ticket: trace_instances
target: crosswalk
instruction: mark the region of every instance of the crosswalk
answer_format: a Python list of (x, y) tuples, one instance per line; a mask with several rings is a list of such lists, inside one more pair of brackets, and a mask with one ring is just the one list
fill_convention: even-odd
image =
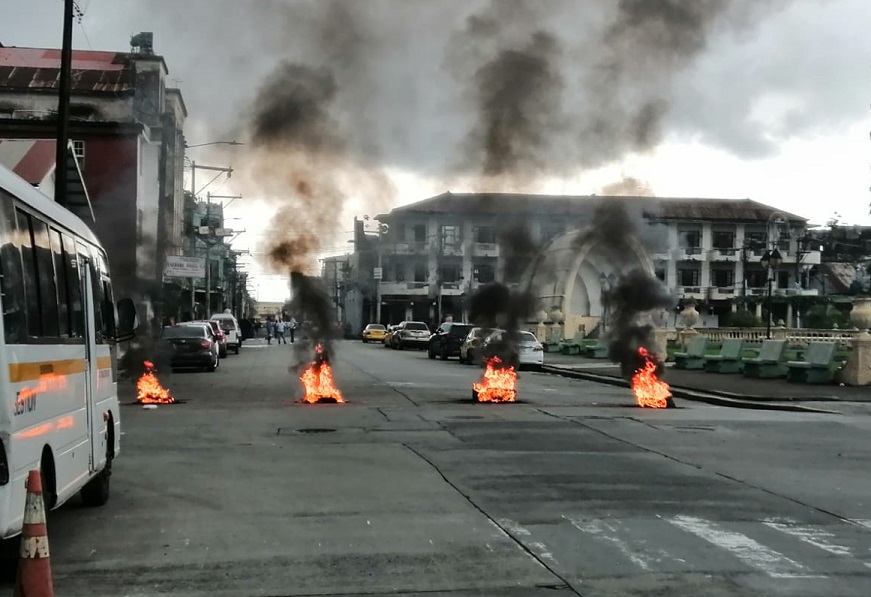
[(596, 576), (693, 572), (732, 574), (755, 573), (779, 581), (833, 578), (842, 575), (867, 577), (871, 584), (871, 520), (833, 521), (823, 524), (814, 524), (785, 517), (774, 517), (755, 520), (710, 520), (700, 516), (678, 514), (632, 518), (600, 517), (564, 514), (557, 521), (526, 523), (506, 518), (496, 520), (503, 529), (548, 564), (579, 577)]

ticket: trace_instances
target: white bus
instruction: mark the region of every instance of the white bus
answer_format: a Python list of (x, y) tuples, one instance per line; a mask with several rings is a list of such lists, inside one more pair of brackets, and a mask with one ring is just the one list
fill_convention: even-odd
[[(82, 221), (8, 170), (0, 167), (0, 375), (0, 498), (0, 539), (21, 533), (28, 471), (37, 469), (42, 472), (46, 507), (55, 508), (79, 492), (86, 505), (99, 506), (108, 501), (112, 460), (120, 450), (120, 417), (116, 377), (115, 342), (131, 337), (136, 326), (134, 305), (128, 298), (114, 305), (106, 254), (95, 236)], [(129, 329), (120, 334), (119, 326)]]

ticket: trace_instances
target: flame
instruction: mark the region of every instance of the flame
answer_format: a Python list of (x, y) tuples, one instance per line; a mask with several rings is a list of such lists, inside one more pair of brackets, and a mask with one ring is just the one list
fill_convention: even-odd
[(667, 399), (672, 396), (669, 385), (665, 382), (657, 378), (656, 373), (657, 366), (649, 352), (643, 347), (639, 347), (638, 354), (644, 359), (645, 363), (643, 367), (637, 370), (632, 379), (632, 389), (637, 402), (641, 407), (660, 408), (667, 408), (668, 404)]
[(316, 345), (316, 358), (303, 373), (300, 378), (305, 390), (305, 395), (302, 399), (303, 402), (312, 404), (322, 401), (334, 401), (341, 404), (345, 402), (340, 391), (335, 387), (331, 368), (321, 345)]
[(167, 404), (174, 403), (175, 399), (170, 395), (169, 391), (161, 386), (155, 374), (156, 370), (153, 363), (149, 361), (143, 361), (147, 371), (139, 378), (137, 385), (138, 393), (137, 398), (138, 402), (145, 404)]
[(516, 384), (517, 376), (514, 367), (502, 367), (502, 361), (497, 356), (487, 360), (487, 365), (481, 382), (473, 384), (473, 389), (476, 394), (478, 402), (514, 402), (516, 398)]

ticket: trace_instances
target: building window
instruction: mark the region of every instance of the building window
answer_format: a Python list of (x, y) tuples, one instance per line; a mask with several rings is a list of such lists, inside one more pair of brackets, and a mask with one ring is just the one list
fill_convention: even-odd
[(754, 270), (747, 273), (747, 283), (748, 287), (755, 288), (760, 288), (764, 287), (767, 283), (767, 272), (763, 270)]
[(711, 271), (712, 275), (713, 286), (720, 288), (734, 287), (735, 273), (733, 269), (715, 269)]
[(80, 169), (84, 171), (85, 165), (85, 142), (82, 140), (72, 140), (73, 153), (77, 160)]
[(475, 279), (480, 283), (489, 283), (495, 281), (495, 268), (490, 264), (479, 264), (475, 266), (474, 273)]
[(428, 269), (426, 264), (422, 262), (417, 262), (414, 266), (414, 282), (428, 282)]
[(394, 280), (398, 282), (405, 282), (405, 269), (404, 264), (400, 263), (396, 263), (394, 269)]
[(667, 274), (667, 270), (666, 266), (662, 266), (658, 265), (655, 270), (655, 274), (657, 279), (658, 279), (664, 283), (666, 282)]
[(692, 229), (682, 229), (678, 231), (679, 243), (679, 247), (686, 249), (698, 249), (701, 245), (701, 231)]
[(415, 242), (421, 243), (426, 242), (426, 226), (423, 224), (418, 224), (413, 226), (414, 243)]
[(718, 249), (731, 249), (735, 248), (735, 233), (731, 231), (713, 231), (713, 248)]
[(441, 267), (441, 283), (454, 283), (459, 281), (460, 277), (460, 265), (446, 265)]
[(483, 244), (496, 244), (496, 229), (492, 226), (482, 226), (475, 229), (475, 242)]
[(700, 284), (700, 270), (694, 268), (690, 269), (678, 269), (678, 281), (680, 286), (691, 287), (698, 287)]
[(778, 288), (784, 289), (789, 288), (790, 282), (790, 271), (777, 271), (777, 284)]
[(443, 246), (452, 247), (459, 244), (459, 227), (452, 225), (443, 225), (441, 228), (441, 237)]

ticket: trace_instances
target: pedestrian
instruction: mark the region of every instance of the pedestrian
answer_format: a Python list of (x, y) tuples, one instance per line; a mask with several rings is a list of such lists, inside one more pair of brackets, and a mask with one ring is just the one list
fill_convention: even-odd
[(271, 340), (274, 332), (275, 324), (270, 318), (266, 323), (266, 334), (267, 344), (271, 346)]
[(297, 322), (292, 315), (287, 323), (287, 329), (290, 335), (290, 342), (293, 344), (295, 340), (295, 332), (298, 326)]
[(275, 325), (275, 335), (277, 344), (283, 343), (287, 344), (284, 334), (286, 325), (284, 321), (278, 320)]

